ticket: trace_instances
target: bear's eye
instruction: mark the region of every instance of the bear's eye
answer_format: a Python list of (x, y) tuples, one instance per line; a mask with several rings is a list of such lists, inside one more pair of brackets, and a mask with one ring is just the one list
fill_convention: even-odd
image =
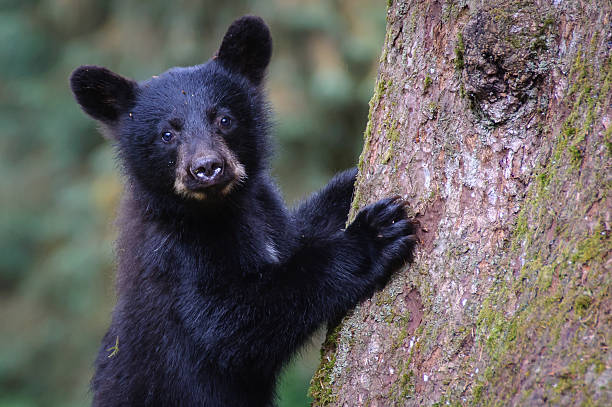
[(219, 118), (218, 122), (220, 127), (224, 129), (229, 129), (232, 123), (231, 118), (230, 118), (227, 116), (223, 116)]
[(173, 139), (173, 134), (170, 132), (166, 131), (161, 134), (161, 138), (163, 142), (168, 143)]

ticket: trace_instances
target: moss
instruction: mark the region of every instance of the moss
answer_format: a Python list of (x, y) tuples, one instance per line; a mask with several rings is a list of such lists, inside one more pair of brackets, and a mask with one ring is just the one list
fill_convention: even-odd
[[(499, 381), (505, 380), (504, 372), (514, 365), (517, 355), (528, 353), (533, 345), (532, 338), (537, 338), (537, 342), (548, 343), (548, 347), (552, 352), (560, 338), (562, 329), (567, 323), (567, 315), (573, 310), (577, 318), (588, 318), (595, 301), (593, 294), (585, 292), (576, 281), (580, 277), (570, 272), (575, 265), (590, 263), (601, 260), (606, 254), (608, 245), (607, 236), (598, 225), (591, 233), (575, 239), (570, 249), (556, 253), (552, 264), (544, 264), (542, 258), (537, 254), (523, 266), (523, 275), (530, 276), (537, 272), (538, 282), (534, 287), (528, 283), (513, 286), (512, 290), (507, 289), (507, 283), (502, 279), (492, 290), (492, 294), (483, 301), (477, 320), (477, 334), (478, 342), (484, 345), (490, 360), (488, 367), (473, 389), (472, 402), (480, 405), (486, 388), (513, 388), (512, 379), (506, 384)], [(571, 350), (577, 354), (573, 359), (575, 363), (568, 373), (559, 373), (559, 379), (549, 391), (558, 395), (576, 391), (579, 382), (576, 377), (583, 375), (586, 370), (583, 360), (587, 360), (586, 365), (596, 365), (603, 363), (600, 355), (587, 356), (593, 352), (598, 352), (597, 348), (589, 348), (581, 349), (580, 339), (583, 335), (579, 329), (573, 333), (574, 343)], [(506, 316), (504, 308), (517, 289), (527, 301), (513, 316)], [(555, 270), (559, 270), (557, 277), (564, 281), (553, 290), (552, 283)], [(604, 270), (591, 268), (592, 278), (595, 282)], [(498, 399), (499, 395), (488, 395), (487, 399)], [(606, 287), (600, 287), (601, 295), (605, 295)], [(531, 228), (526, 233), (538, 233), (535, 229)], [(507, 398), (501, 397), (497, 401), (508, 402)], [(516, 377), (515, 371), (505, 373)]]
[[(592, 66), (587, 61), (592, 56), (587, 56), (580, 48), (571, 67), (569, 76), (573, 81), (568, 93), (568, 97), (574, 97), (572, 110), (563, 124), (562, 131), (562, 139), (555, 154), (555, 159), (559, 159), (563, 152), (567, 151), (573, 169), (577, 169), (581, 166), (584, 156), (584, 142), (587, 136), (591, 132), (596, 116), (604, 109), (604, 105), (610, 92), (610, 84), (612, 80), (612, 57), (605, 61), (602, 68), (603, 80), (600, 87), (594, 85), (593, 80), (594, 74)], [(604, 136), (605, 143), (609, 143), (609, 136)]]
[[(606, 194), (610, 187), (603, 178), (593, 178), (588, 185), (582, 185), (574, 172), (584, 159), (587, 146), (585, 141), (605, 106), (600, 100), (609, 100), (609, 86), (604, 97), (598, 88), (594, 70), (586, 61), (596, 59), (579, 52), (572, 65), (570, 79), (572, 84), (567, 96), (571, 108), (560, 129), (548, 160), (540, 164), (533, 175), (533, 183), (518, 213), (510, 249), (515, 258), (522, 258), (524, 262), (517, 279), (510, 283), (504, 278), (499, 278), (491, 289), (491, 294), (483, 300), (477, 319), (475, 345), (487, 352), (489, 363), (472, 389), (472, 403), (490, 405), (509, 403), (518, 387), (517, 377), (535, 374), (541, 391), (552, 403), (559, 403), (562, 398), (589, 400), (585, 397), (591, 389), (581, 379), (591, 365), (593, 369), (604, 364), (599, 347), (586, 345), (584, 338), (593, 335), (597, 318), (594, 314), (600, 301), (609, 301), (610, 279), (602, 263), (609, 252), (609, 236), (602, 219), (591, 230), (584, 231), (584, 212), (577, 208), (566, 212), (561, 202), (567, 190), (580, 184), (584, 208), (590, 208), (589, 203), (601, 200), (601, 194)], [(533, 346), (539, 346), (551, 353), (551, 358), (569, 358), (572, 362), (566, 371), (560, 371), (548, 376), (537, 370), (516, 371), (524, 356), (533, 352)], [(557, 238), (554, 242), (550, 242), (545, 233), (554, 226)], [(513, 302), (518, 303), (515, 313), (506, 314), (506, 305)], [(610, 63), (601, 72), (604, 77), (609, 78)], [(571, 346), (557, 347), (569, 341)], [(588, 270), (587, 278), (580, 270)], [(521, 394), (525, 400), (530, 394)], [(554, 225), (561, 219), (563, 224)]]
[(310, 386), (308, 392), (309, 397), (313, 398), (320, 406), (331, 405), (335, 403), (337, 396), (333, 393), (331, 384), (331, 374), (336, 362), (336, 350), (339, 333), (341, 329), (341, 324), (328, 333), (326, 339), (321, 348), (321, 362), (310, 382)]
[(476, 404), (480, 402), (482, 398), (483, 388), (483, 384), (481, 383), (477, 383), (477, 384), (473, 386), (472, 393), (472, 401)]
[(554, 268), (551, 266), (542, 266), (538, 274), (538, 288), (543, 291), (549, 288), (552, 284)]
[(397, 379), (391, 386), (387, 395), (389, 401), (393, 401), (395, 405), (403, 405), (407, 399), (412, 398), (416, 392), (416, 379), (414, 371), (410, 368), (411, 360), (411, 356), (405, 361), (400, 360), (399, 358), (400, 364), (397, 370)]
[(411, 320), (411, 316), (409, 312), (400, 316), (396, 322), (397, 325), (399, 325), (399, 333), (391, 345), (391, 349), (395, 350), (404, 345), (405, 340), (407, 339), (410, 334), (408, 328)]
[(396, 118), (392, 123), (383, 124), (383, 128), (388, 126), (387, 131), (387, 138), (389, 142), (388, 148), (383, 156), (381, 163), (383, 164), (387, 164), (393, 156), (394, 151), (394, 147), (396, 143), (399, 139), (400, 133), (398, 126), (398, 122)]
[[(606, 367), (601, 349), (586, 343), (589, 338), (601, 336), (602, 321), (598, 313), (600, 305), (609, 301), (610, 278), (601, 264), (609, 250), (609, 238), (603, 219), (592, 229), (588, 229), (597, 219), (584, 220), (589, 203), (605, 204), (610, 185), (602, 174), (603, 170), (588, 143), (601, 136), (593, 133), (609, 103), (612, 56), (601, 70), (590, 65), (600, 57), (580, 51), (572, 63), (569, 78), (570, 88), (561, 104), (567, 106), (567, 115), (559, 128), (556, 121), (542, 130), (541, 139), (548, 150), (543, 149), (539, 162), (527, 182), (528, 191), (521, 204), (509, 243), (508, 259), (496, 264), (491, 273), (481, 280), (492, 281), (482, 287), (487, 293), (479, 308), (477, 298), (473, 298), (474, 344), (468, 365), (486, 366), (475, 381), (468, 379), (472, 390), (460, 394), (468, 398), (463, 404), (492, 405), (508, 405), (518, 397), (523, 405), (533, 402), (533, 387), (539, 395), (567, 404), (594, 404), (587, 394), (594, 389), (583, 380), (587, 372), (602, 372)], [(411, 355), (429, 355), (443, 332), (436, 318), (434, 291), (426, 281), (419, 280), (418, 285), (427, 312), (415, 335), (418, 339), (411, 351)], [(389, 398), (399, 405), (406, 404), (405, 399), (413, 396), (414, 372), (410, 368), (412, 361), (412, 357), (401, 367)], [(391, 89), (392, 83), (381, 77), (377, 83), (366, 130), (366, 149), (370, 147), (372, 113), (382, 97)], [(555, 17), (545, 16), (530, 46), (536, 50), (545, 50), (550, 27), (556, 24)], [(464, 70), (465, 39), (458, 33), (455, 49), (455, 69)], [(395, 157), (392, 127), (388, 118), (385, 136), (390, 145), (382, 158), (388, 163)], [(392, 344), (393, 352), (400, 352), (411, 332), (401, 329)], [(612, 125), (604, 133), (603, 143), (609, 158), (612, 154)], [(580, 189), (582, 204), (578, 209), (566, 207), (575, 203), (574, 197), (567, 194), (577, 185)], [(594, 178), (581, 178), (583, 174), (575, 170), (585, 164), (599, 174)], [(388, 324), (403, 324), (402, 316), (390, 313), (383, 316), (382, 321)], [(549, 355), (534, 361), (528, 359), (535, 349)], [(456, 390), (460, 381), (441, 377), (441, 381)], [(458, 347), (466, 336), (461, 333), (450, 345)], [(353, 206), (358, 207), (363, 198), (357, 189)], [(526, 390), (523, 384), (526, 377), (536, 385)], [(424, 92), (431, 87), (426, 75), (423, 85)], [(389, 299), (381, 295), (376, 301), (385, 304)], [(321, 381), (324, 387), (332, 388), (323, 375)], [(450, 396), (442, 396), (441, 401), (454, 402)], [(566, 370), (558, 370), (568, 361), (572, 361)], [(419, 269), (410, 272), (418, 281)], [(326, 390), (325, 395), (333, 399), (332, 390)], [(326, 359), (334, 367), (336, 359)], [(461, 84), (460, 94), (466, 94)], [(361, 157), (360, 170), (365, 165)]]
[(568, 152), (569, 150), (572, 166), (575, 168), (580, 167), (583, 158), (582, 153), (580, 149), (577, 145), (573, 145), (569, 147)]
[(445, 0), (442, 5), (442, 13), (441, 20), (444, 24), (448, 24), (450, 22), (457, 19), (461, 13), (464, 8), (466, 3), (465, 1)]
[(552, 175), (549, 169), (544, 169), (541, 173), (536, 176), (536, 181), (539, 195), (540, 194), (544, 194), (547, 189), (551, 181)]
[[(392, 80), (381, 77), (378, 78), (375, 86), (374, 93), (369, 103), (369, 108), (368, 119), (364, 133), (364, 147), (358, 161), (358, 166), (359, 174), (363, 174), (364, 170), (365, 158), (370, 148), (372, 137), (372, 121), (373, 113), (383, 96), (392, 84)], [(360, 207), (362, 203), (361, 200), (361, 193), (359, 187), (360, 183), (358, 179), (355, 195), (351, 205), (351, 212), (349, 217), (349, 221), (352, 220), (357, 211)]]
[[(497, 2), (490, 10), (500, 34), (500, 42), (507, 44), (516, 50), (527, 49), (535, 53), (542, 52), (548, 48), (548, 43), (556, 33), (555, 26), (557, 22), (555, 15), (551, 13), (541, 14), (541, 10), (532, 2), (520, 0), (514, 0), (512, 1)], [(527, 17), (533, 19), (529, 25), (521, 24), (521, 20)]]
[(463, 99), (467, 96), (463, 82), (460, 84), (459, 95), (460, 93), (460, 98)]
[(607, 101), (606, 97), (609, 94), (610, 88), (612, 85), (612, 54), (608, 59), (604, 66), (605, 77), (600, 90), (597, 102), (596, 109), (598, 112), (602, 108)]
[(591, 361), (592, 363), (590, 364), (594, 366), (594, 373), (598, 375), (604, 372), (606, 368), (606, 364), (600, 360), (599, 359), (595, 359)]
[(364, 134), (364, 147), (361, 154), (359, 158), (358, 165), (359, 172), (362, 173), (363, 169), (363, 165), (366, 153), (370, 150), (369, 149), (370, 144), (372, 135), (371, 132), (372, 132), (371, 127), (371, 120), (368, 120)]
[(607, 148), (608, 155), (612, 157), (612, 125), (610, 125), (604, 134), (604, 142)]
[[(369, 103), (368, 121), (364, 133), (364, 147), (358, 161), (359, 172), (362, 174), (365, 157), (369, 149), (372, 137), (372, 118), (374, 110), (378, 105), (382, 97), (392, 84), (392, 80), (390, 79), (385, 80), (383, 77), (379, 77), (375, 86), (374, 93)], [(355, 204), (355, 200), (353, 200), (353, 204)]]
[(399, 384), (402, 390), (400, 397), (403, 398), (407, 398), (410, 396), (414, 395), (416, 386), (415, 385), (415, 376), (413, 370), (408, 370), (407, 372), (402, 374)]
[(576, 251), (571, 258), (572, 263), (583, 264), (595, 259), (603, 259), (603, 257), (607, 251), (606, 249), (609, 244), (607, 231), (604, 228), (602, 224), (598, 224), (593, 231), (593, 233), (585, 239), (578, 243)]
[[(525, 207), (523, 207), (519, 213), (517, 219), (513, 232), (514, 236), (513, 243), (517, 243), (521, 241), (523, 237), (527, 236), (528, 228), (527, 217)], [(512, 250), (516, 250), (518, 247), (512, 247)]]
[(592, 302), (592, 298), (588, 295), (582, 294), (577, 297), (574, 302), (574, 311), (576, 315), (580, 318), (584, 317), (586, 314)]
[(355, 190), (353, 200), (351, 204), (351, 212), (348, 220), (347, 221), (347, 225), (351, 223), (354, 218), (354, 217), (363, 204), (361, 190), (358, 186)]
[(548, 47), (547, 40), (551, 31), (553, 27), (557, 25), (557, 21), (556, 17), (552, 14), (548, 14), (539, 22), (538, 28), (531, 41), (529, 48), (533, 51), (537, 51), (546, 50)]
[(321, 363), (310, 382), (310, 386), (308, 391), (308, 395), (315, 400), (319, 403), (317, 404), (322, 406), (327, 405), (332, 405), (336, 400), (337, 396), (333, 394), (331, 383), (331, 372), (335, 363), (335, 355), (333, 355), (327, 362)]
[(432, 84), (434, 82), (429, 74), (427, 74), (424, 80), (423, 85), (423, 91), (424, 93), (427, 92), (427, 91)]
[(488, 298), (482, 305), (481, 312), (478, 317), (477, 322), (477, 327), (479, 334), (486, 337), (485, 342), (488, 353), (493, 360), (497, 361), (502, 359), (507, 350), (511, 347), (516, 339), (517, 333), (517, 321), (506, 318), (503, 312), (500, 312)]
[(465, 47), (462, 33), (458, 33), (456, 45), (454, 50), (455, 52), (455, 58), (454, 62), (455, 68), (456, 70), (461, 71), (464, 67), (464, 59)]
[[(390, 79), (386, 80), (382, 77), (377, 81), (374, 94), (370, 102), (370, 109), (374, 108), (379, 102), (382, 97), (388, 88), (390, 88), (392, 84), (392, 80)], [(368, 118), (371, 119), (371, 114)]]

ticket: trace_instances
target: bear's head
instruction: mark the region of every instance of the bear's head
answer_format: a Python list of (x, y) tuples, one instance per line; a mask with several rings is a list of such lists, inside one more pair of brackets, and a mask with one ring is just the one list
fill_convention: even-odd
[(192, 201), (218, 201), (243, 188), (245, 183), (268, 166), (268, 106), (261, 86), (271, 56), (272, 42), (268, 27), (259, 17), (245, 16), (235, 21), (229, 28), (216, 55), (206, 63), (192, 67), (174, 68), (143, 82), (136, 82), (98, 66), (81, 66), (74, 71), (70, 79), (71, 88), (78, 102), (86, 113), (103, 124), (108, 136), (116, 142), (121, 160), (128, 177), (141, 187), (143, 192), (159, 197)]

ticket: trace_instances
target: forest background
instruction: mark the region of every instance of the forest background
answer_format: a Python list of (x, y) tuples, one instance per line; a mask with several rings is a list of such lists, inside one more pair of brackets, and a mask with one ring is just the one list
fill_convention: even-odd
[[(0, 4), (0, 293), (0, 407), (53, 406), (84, 406), (89, 404), (88, 384), (99, 342), (109, 322), (114, 299), (113, 222), (122, 187), (112, 148), (97, 131), (95, 123), (81, 112), (68, 89), (68, 75), (79, 64), (101, 65), (140, 81), (174, 66), (187, 66), (205, 62), (216, 51), (225, 30), (234, 18), (244, 14), (259, 14), (271, 25), (275, 46), (267, 84), (276, 119), (274, 134), (277, 153), (272, 168), (289, 204), (322, 186), (336, 171), (355, 165), (359, 154), (385, 30), (385, 6), (374, 0), (297, 1), (271, 0), (217, 2), (210, 0), (152, 1), (2, 0)], [(279, 392), (279, 406), (305, 406), (309, 380), (318, 362), (320, 342), (315, 341), (284, 373)]]

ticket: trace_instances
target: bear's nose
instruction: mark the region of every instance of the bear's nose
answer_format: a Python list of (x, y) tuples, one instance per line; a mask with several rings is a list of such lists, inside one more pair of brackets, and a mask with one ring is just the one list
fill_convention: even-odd
[(222, 160), (218, 157), (212, 156), (207, 156), (203, 157), (199, 157), (193, 160), (190, 166), (190, 172), (196, 180), (208, 183), (213, 182), (222, 174), (223, 170), (223, 164)]

